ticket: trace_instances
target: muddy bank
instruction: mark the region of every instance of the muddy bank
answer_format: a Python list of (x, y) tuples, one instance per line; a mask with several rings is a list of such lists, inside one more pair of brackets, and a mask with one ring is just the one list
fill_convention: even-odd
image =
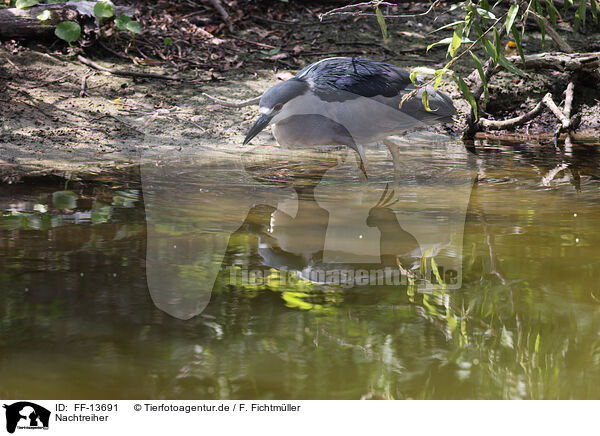
[[(2, 89), (0, 116), (2, 121), (0, 133), (0, 173), (7, 174), (47, 171), (59, 174), (67, 172), (96, 173), (108, 168), (139, 163), (142, 158), (151, 159), (190, 154), (204, 155), (211, 160), (227, 159), (253, 147), (241, 145), (244, 137), (257, 115), (257, 105), (238, 109), (221, 106), (201, 94), (205, 93), (232, 100), (241, 100), (258, 95), (284, 77), (281, 73), (293, 73), (297, 71), (274, 71), (261, 70), (251, 74), (224, 73), (221, 80), (205, 83), (194, 82), (190, 75), (181, 74), (182, 81), (165, 83), (157, 80), (127, 78), (101, 74), (65, 56), (51, 55), (33, 50), (20, 48), (13, 51), (0, 50), (0, 77)], [(270, 132), (262, 132), (252, 144), (276, 145)], [(445, 87), (456, 99), (459, 93), (449, 84)], [(85, 95), (81, 93), (83, 77), (86, 81)], [(431, 127), (433, 131), (445, 132), (443, 127)], [(17, 67), (18, 74), (9, 74), (9, 68), (14, 71)], [(264, 149), (274, 151), (272, 146)]]
[[(426, 53), (427, 44), (444, 37), (441, 33), (432, 34), (433, 30), (458, 18), (459, 10), (416, 20), (389, 21), (391, 39), (383, 45), (376, 22), (370, 18), (343, 19), (356, 33), (350, 35), (331, 23), (318, 24), (317, 10), (286, 8), (271, 22), (238, 24), (237, 35), (229, 35), (221, 28), (213, 31), (221, 38), (206, 38), (195, 45), (188, 45), (189, 59), (214, 58), (215, 68), (182, 66), (166, 61), (157, 66), (132, 65), (131, 61), (111, 56), (96, 48), (87, 55), (104, 66), (122, 69), (176, 75), (180, 81), (165, 81), (108, 75), (82, 64), (67, 48), (42, 46), (34, 42), (0, 42), (0, 177), (12, 182), (27, 174), (54, 174), (65, 178), (103, 173), (109, 169), (135, 165), (144, 160), (176, 158), (189, 155), (212, 162), (227, 161), (250, 148), (241, 145), (246, 133), (256, 116), (257, 106), (235, 109), (222, 106), (205, 97), (203, 93), (232, 100), (242, 100), (259, 95), (266, 89), (304, 66), (329, 54), (364, 56), (387, 61), (408, 69), (419, 67), (433, 69), (441, 68), (447, 62), (445, 46), (438, 46)], [(490, 98), (484, 115), (491, 119), (503, 119), (523, 113), (549, 91), (560, 104), (567, 78), (563, 71), (543, 72), (528, 71), (528, 77), (522, 79), (504, 72), (496, 74), (490, 84)], [(575, 91), (574, 112), (581, 114), (580, 132), (591, 138), (600, 127), (600, 93), (592, 80), (581, 80)], [(435, 133), (458, 137), (464, 129), (468, 106), (449, 77), (441, 87), (452, 96), (459, 112), (452, 126), (427, 128)], [(546, 144), (557, 123), (556, 118), (547, 112), (516, 131), (526, 138), (536, 134)], [(590, 30), (586, 35), (562, 33), (576, 49), (591, 47), (600, 35)], [(542, 51), (541, 35), (532, 29), (527, 34), (523, 44), (529, 53)], [(250, 44), (238, 46), (241, 40), (282, 45), (285, 56), (267, 56), (263, 47)], [(262, 132), (252, 144), (276, 145), (269, 131)], [(473, 70), (470, 62), (456, 65), (456, 70), (465, 77)], [(307, 23), (304, 32), (298, 32), (298, 23)], [(265, 153), (276, 153), (275, 147), (266, 147)], [(552, 42), (547, 39), (545, 51), (552, 49)]]

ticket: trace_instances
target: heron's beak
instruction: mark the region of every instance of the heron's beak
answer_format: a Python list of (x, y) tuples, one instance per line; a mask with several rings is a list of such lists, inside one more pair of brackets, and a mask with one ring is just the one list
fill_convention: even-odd
[(255, 123), (249, 131), (244, 140), (243, 145), (245, 145), (261, 131), (268, 125), (271, 120), (271, 116), (265, 114), (261, 114)]

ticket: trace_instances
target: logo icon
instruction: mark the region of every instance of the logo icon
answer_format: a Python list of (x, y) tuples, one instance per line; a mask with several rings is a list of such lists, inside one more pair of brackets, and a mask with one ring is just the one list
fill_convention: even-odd
[(25, 401), (21, 401), (8, 405), (2, 405), (6, 410), (6, 428), (9, 433), (14, 433), (16, 429), (48, 429), (50, 416), (51, 412), (45, 408), (34, 403)]

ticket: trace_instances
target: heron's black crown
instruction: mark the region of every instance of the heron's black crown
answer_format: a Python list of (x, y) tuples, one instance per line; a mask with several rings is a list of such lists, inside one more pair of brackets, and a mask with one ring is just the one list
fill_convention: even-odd
[(303, 94), (308, 90), (308, 84), (304, 81), (293, 78), (291, 79), (276, 85), (267, 90), (261, 98), (260, 103), (260, 107), (272, 108), (278, 104), (284, 104), (290, 100)]

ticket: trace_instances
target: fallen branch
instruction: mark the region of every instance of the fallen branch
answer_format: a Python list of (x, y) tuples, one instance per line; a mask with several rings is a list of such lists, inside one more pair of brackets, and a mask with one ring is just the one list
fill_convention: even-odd
[[(42, 38), (49, 36), (54, 37), (54, 30), (59, 23), (65, 21), (77, 21), (80, 16), (75, 7), (76, 6), (63, 4), (46, 4), (25, 9), (11, 8), (0, 8), (0, 39)], [(114, 11), (115, 16), (131, 11), (130, 7), (115, 6)], [(46, 10), (50, 11), (50, 19), (42, 21), (36, 17)]]
[(589, 72), (593, 72), (599, 68), (600, 64), (599, 60), (600, 52), (592, 52), (588, 53), (543, 53), (528, 55), (525, 56), (525, 66), (519, 56), (513, 56), (506, 58), (519, 67), (524, 67), (528, 69), (543, 70), (580, 72), (584, 71)]
[(77, 58), (80, 62), (93, 68), (104, 72), (110, 74), (119, 76), (132, 77), (149, 78), (165, 80), (181, 80), (178, 77), (159, 74), (152, 73), (136, 72), (129, 71), (109, 68), (103, 66), (81, 55), (78, 55)]
[[(74, 7), (61, 5), (45, 5), (24, 9), (12, 8), (0, 9), (0, 39), (23, 38), (34, 38), (43, 37), (52, 34), (57, 24), (63, 21), (77, 21), (78, 13)], [(36, 17), (45, 10), (50, 10), (50, 18), (45, 21), (41, 21)]]
[(19, 68), (21, 67), (19, 67), (15, 64), (7, 57), (5, 57), (5, 60), (14, 68), (18, 71), (22, 70)]
[(542, 101), (554, 114), (560, 121), (564, 130), (568, 130), (569, 128), (570, 121), (555, 103), (552, 98), (551, 94), (549, 93), (544, 96)]
[(565, 92), (565, 96), (564, 113), (566, 117), (570, 120), (571, 118), (572, 105), (574, 96), (574, 82), (571, 80), (568, 85)]
[(480, 117), (478, 123), (480, 127), (485, 128), (489, 130), (499, 130), (512, 128), (523, 124), (531, 120), (541, 113), (543, 109), (545, 104), (542, 99), (533, 109), (526, 113), (516, 117), (505, 120), (491, 120)]
[(259, 103), (261, 96), (256, 97), (242, 101), (238, 102), (233, 102), (214, 97), (206, 93), (202, 93), (202, 95), (208, 98), (214, 102), (226, 107), (236, 108), (240, 108), (252, 105), (255, 105)]
[(208, 0), (219, 13), (226, 24), (228, 28), (229, 32), (233, 33), (234, 31), (232, 23), (229, 15), (226, 11), (221, 4), (219, 0)]

